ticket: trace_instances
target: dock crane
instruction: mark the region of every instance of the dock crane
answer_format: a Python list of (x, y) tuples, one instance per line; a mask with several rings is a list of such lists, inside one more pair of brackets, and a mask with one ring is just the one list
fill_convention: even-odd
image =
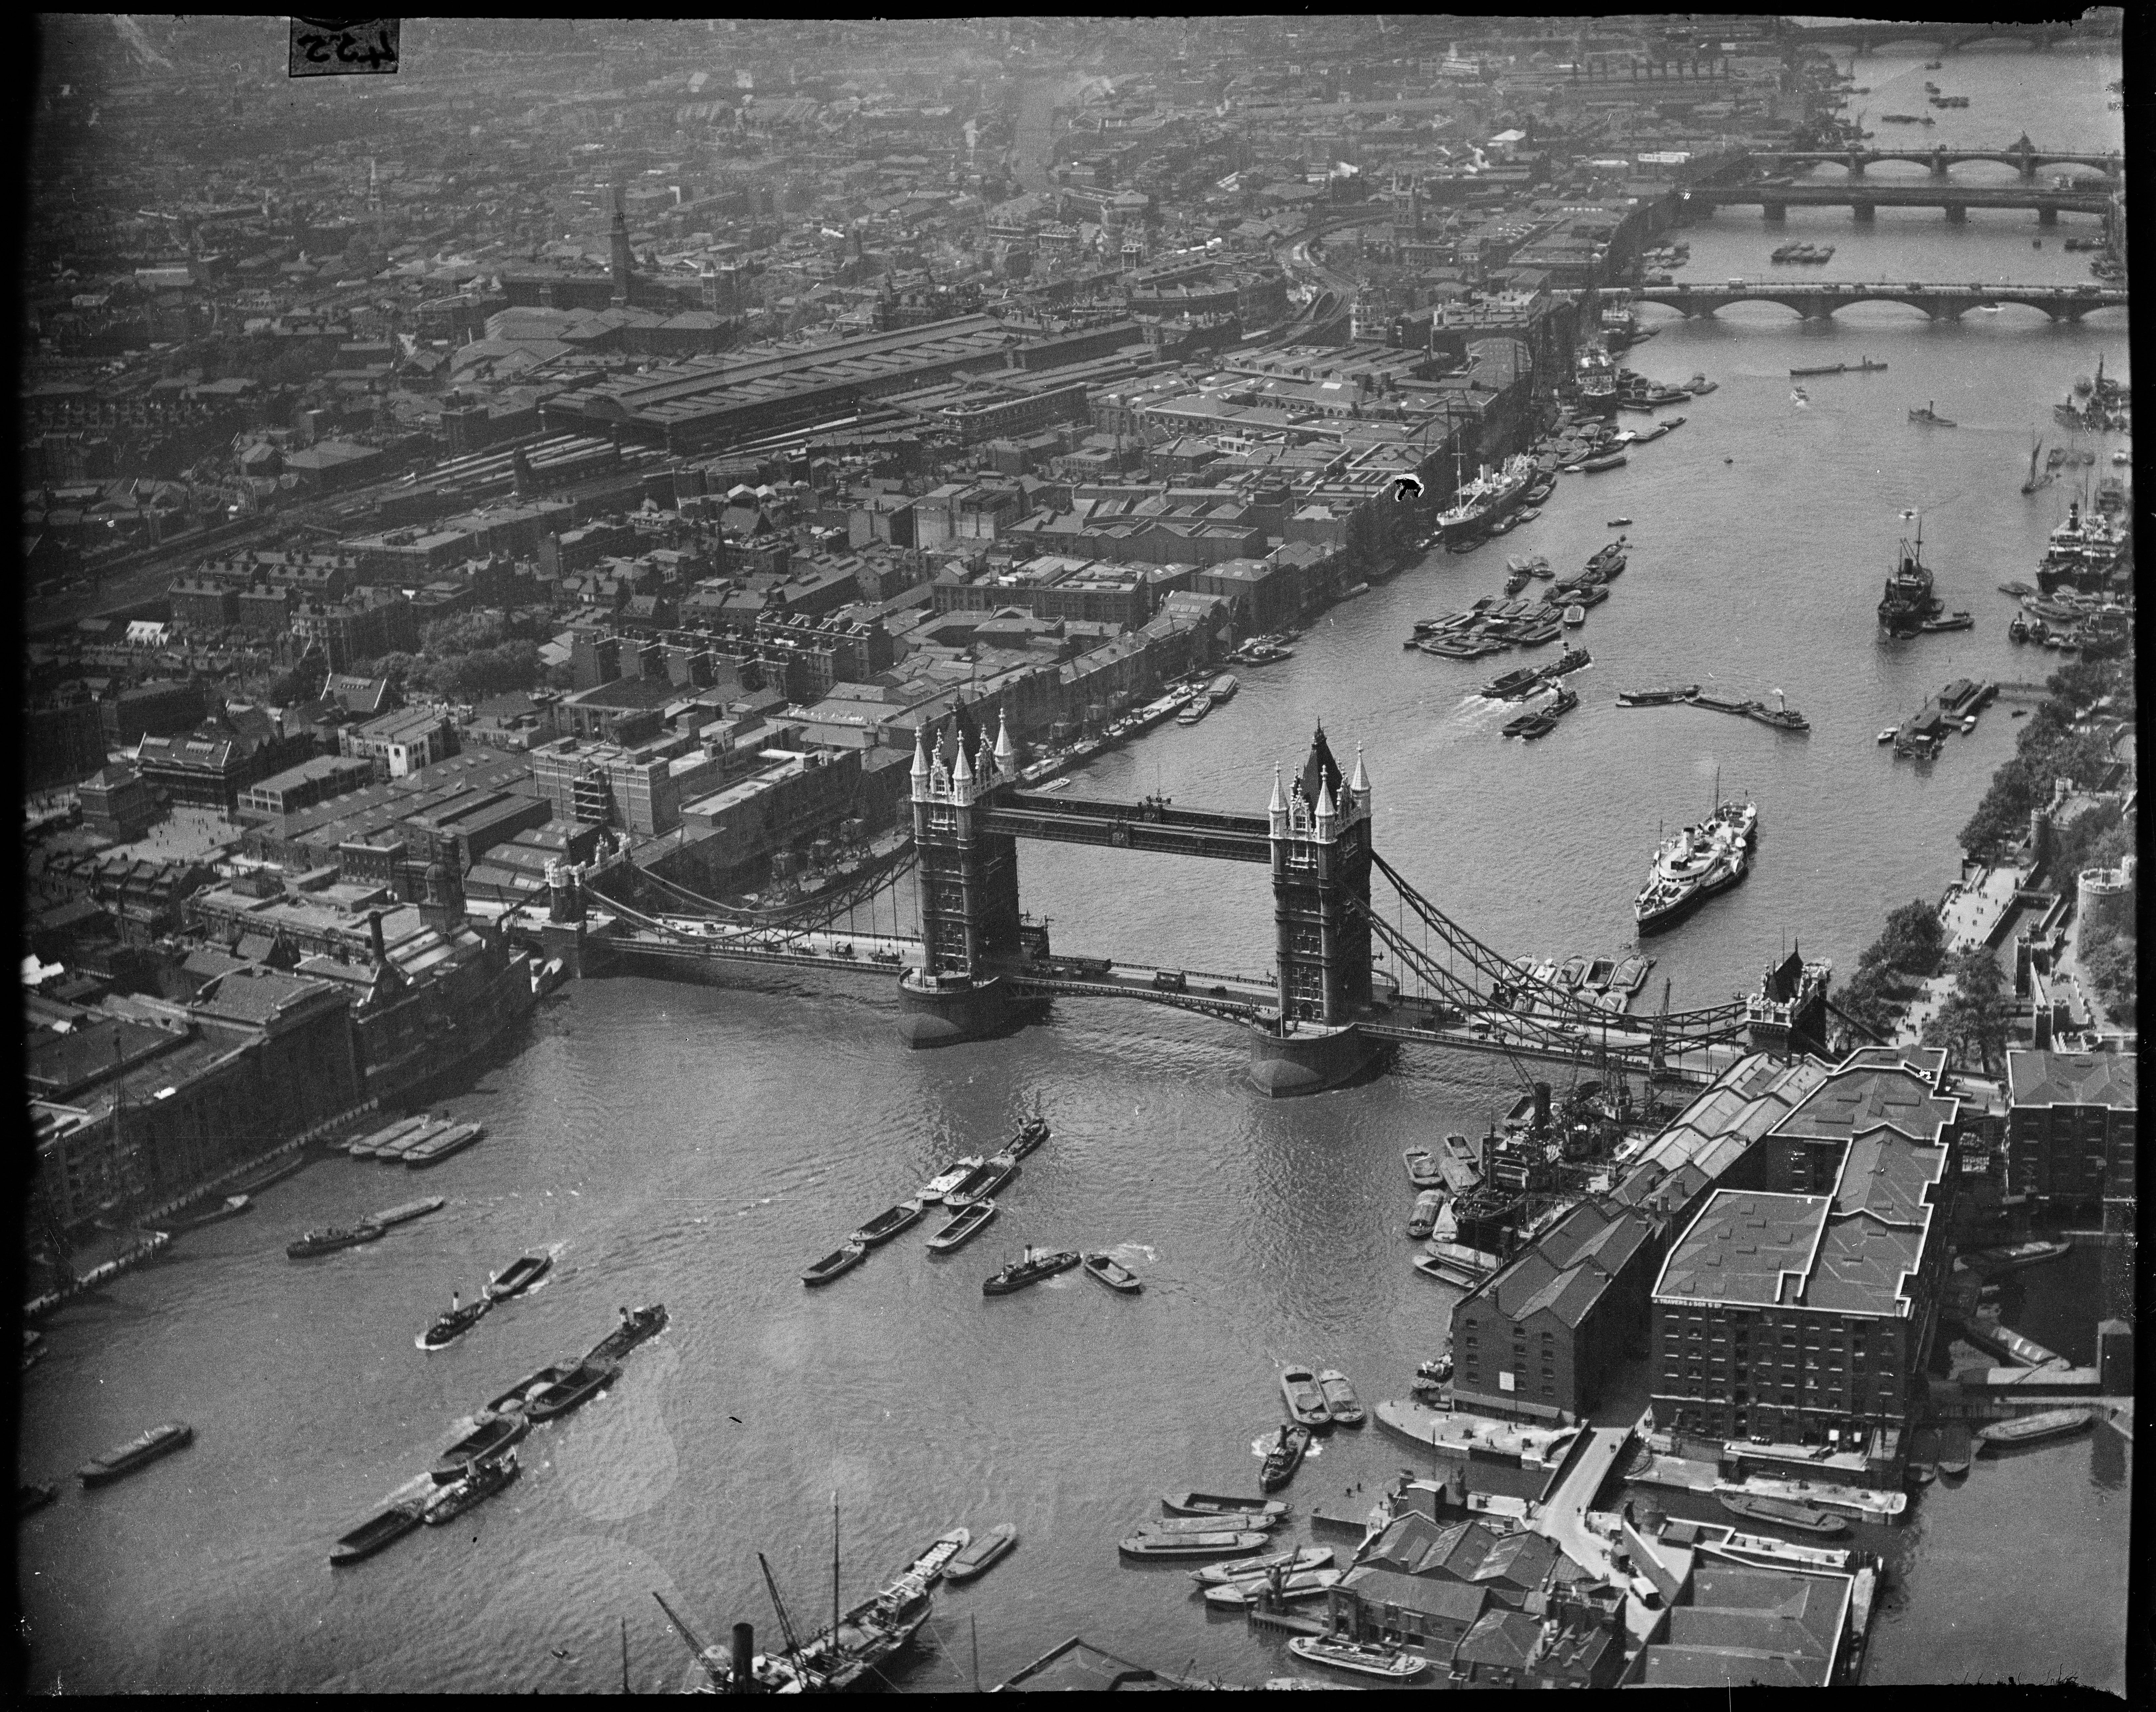
[(716, 1650), (705, 1646), (685, 1622), (669, 1607), (664, 1598), (654, 1590), (653, 1594), (670, 1624), (689, 1648), (699, 1664), (715, 1687), (724, 1692), (732, 1686), (728, 1673), (722, 1673), (716, 1661)]
[[(814, 1679), (803, 1656), (802, 1647), (797, 1631), (776, 1582), (775, 1576), (763, 1554), (759, 1551), (757, 1555), (787, 1647), (787, 1655), (801, 1677), (803, 1688), (809, 1687)], [(835, 1645), (835, 1631), (832, 1638)]]

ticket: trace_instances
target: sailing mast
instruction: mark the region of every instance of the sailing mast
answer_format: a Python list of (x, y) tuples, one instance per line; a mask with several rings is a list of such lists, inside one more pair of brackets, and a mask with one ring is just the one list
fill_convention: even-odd
[(831, 1653), (834, 1663), (839, 1656), (840, 1610), (839, 1528), (838, 1496), (835, 1489), (832, 1494), (832, 1512), (833, 1522)]

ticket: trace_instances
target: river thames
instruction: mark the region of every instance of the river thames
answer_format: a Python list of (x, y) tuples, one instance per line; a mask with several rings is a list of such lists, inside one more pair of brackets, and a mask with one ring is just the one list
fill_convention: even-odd
[[(691, 1668), (649, 1596), (655, 1590), (713, 1640), (736, 1618), (774, 1631), (754, 1553), (766, 1552), (798, 1620), (829, 1612), (831, 1494), (842, 1512), (844, 1593), (858, 1598), (947, 1524), (1017, 1524), (1019, 1550), (974, 1586), (940, 1594), (933, 1637), (897, 1679), (911, 1690), (965, 1686), (972, 1617), (989, 1684), (1074, 1633), (1153, 1667), (1251, 1683), (1291, 1668), (1282, 1641), (1206, 1610), (1181, 1571), (1122, 1565), (1115, 1544), (1168, 1487), (1248, 1488), (1254, 1440), (1277, 1420), (1276, 1360), (1343, 1368), (1368, 1403), (1396, 1396), (1443, 1341), (1453, 1292), (1411, 1270), (1402, 1147), (1482, 1124), (1519, 1092), (1508, 1064), (1410, 1047), (1386, 1077), (1316, 1099), (1268, 1104), (1243, 1086), (1243, 1042), (1229, 1026), (1150, 1006), (1071, 1002), (1013, 1039), (908, 1055), (887, 986), (809, 978), (752, 990), (618, 979), (571, 985), (449, 1109), (490, 1134), (423, 1180), (450, 1206), (370, 1247), (295, 1266), (286, 1239), (408, 1194), (406, 1174), (336, 1157), (269, 1191), (254, 1215), (179, 1237), (165, 1256), (54, 1316), (51, 1358), (24, 1377), (22, 1478), (48, 1479), (167, 1416), (195, 1424), (195, 1446), (123, 1485), (63, 1499), (21, 1526), (19, 1568), (34, 1688), (49, 1691), (613, 1691), (624, 1617), (636, 1689), (680, 1688)], [(1894, 905), (1938, 894), (1959, 871), (1955, 838), (2015, 738), (2004, 704), (1927, 766), (1894, 762), (1873, 738), (1954, 676), (2037, 680), (2052, 661), (2009, 642), (2004, 580), (2030, 578), (2069, 486), (2020, 494), (2030, 442), (2077, 373), (2128, 373), (2123, 314), (2060, 326), (2014, 306), (1948, 324), (1882, 304), (1811, 326), (1765, 306), (1663, 329), (1624, 360), (1655, 379), (1715, 378), (1680, 429), (1606, 476), (1566, 476), (1540, 520), (1470, 556), (1439, 555), (1317, 620), (1288, 663), (1242, 671), (1240, 695), (1195, 728), (1166, 727), (1091, 765), (1072, 793), (1255, 812), (1321, 720), (1344, 765), (1359, 744), (1374, 785), (1376, 847), (1453, 918), (1509, 955), (1619, 952), (1658, 827), (1697, 814), (1716, 784), (1759, 803), (1763, 839), (1750, 879), (1649, 946), (1676, 1008), (1725, 1001), (1793, 942), (1846, 973)], [(1867, 1682), (2073, 1679), (2122, 1689), (2132, 1445), (2104, 1426), (2092, 1437), (1979, 1463), (1960, 1487), (1926, 1489), (1901, 1529), (1855, 1530), (1895, 1571), (1871, 1643)], [(1029, 843), (1020, 854), (1024, 901), (1064, 951), (1256, 974), (1270, 966), (1271, 903), (1260, 874)], [(333, 1575), (327, 1545), (431, 1459), (469, 1411), (520, 1375), (598, 1338), (622, 1304), (661, 1299), (673, 1322), (603, 1398), (526, 1441), (524, 1478), (490, 1504)], [(1538, 745), (1500, 739), (1504, 711), (1471, 695), (1490, 670), (1401, 650), (1410, 622), (1496, 592), (1508, 553), (1575, 567), (1630, 516), (1630, 566), (1582, 631), (1581, 707)], [(1774, 228), (1734, 209), (1687, 230), (1692, 279), (1768, 275), (1769, 248), (1799, 237), (1838, 245), (1825, 278), (2080, 283), (2087, 269), (2029, 214), (1883, 211), (1870, 229), (1819, 209)], [(932, 1260), (916, 1227), (829, 1290), (803, 1291), (799, 1270), (957, 1154), (983, 1153), (1037, 1110), (1055, 1132), (1001, 1197), (998, 1221), (964, 1254)], [(2118, 147), (2101, 93), (2115, 56), (1997, 53), (1952, 62), (1974, 101), (1926, 139)], [(1925, 558), (1973, 631), (1884, 644), (1873, 613), (1907, 510), (1922, 512)], [(1112, 1249), (1146, 1280), (1127, 1300), (1071, 1274), (1009, 1299), (983, 1300), (979, 1281), (1025, 1243)], [(557, 1256), (552, 1278), (438, 1355), (413, 1339), (448, 1298), (535, 1247)], [(1327, 1440), (1287, 1494), (1299, 1512), (1414, 1461), (1375, 1427)], [(1688, 707), (1618, 708), (1619, 687), (1688, 681), (1788, 700), (1813, 726), (1794, 736)], [(1917, 56), (1860, 61), (1871, 111), (1921, 104)], [(1820, 378), (1796, 401), (1788, 369), (1869, 356), (1889, 371)], [(2072, 1300), (2082, 1255), (2041, 1288)], [(1928, 399), (1958, 429), (1909, 424)]]

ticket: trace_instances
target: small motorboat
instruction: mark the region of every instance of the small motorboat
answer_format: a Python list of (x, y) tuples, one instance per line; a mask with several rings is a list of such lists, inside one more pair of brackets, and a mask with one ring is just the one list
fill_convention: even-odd
[(551, 1254), (524, 1254), (501, 1273), (490, 1277), (485, 1288), (485, 1296), (497, 1303), (516, 1297), (532, 1287), (551, 1270), (553, 1262)]
[(1407, 1224), (1407, 1235), (1417, 1240), (1429, 1237), (1445, 1203), (1443, 1189), (1434, 1188), (1422, 1191), (1418, 1195)]
[(865, 1259), (869, 1251), (866, 1246), (850, 1240), (819, 1260), (801, 1275), (803, 1285), (814, 1287), (829, 1283), (849, 1271)]
[(1110, 1288), (1122, 1293), (1132, 1294), (1139, 1293), (1142, 1288), (1142, 1282), (1135, 1272), (1120, 1264), (1106, 1252), (1097, 1252), (1085, 1254), (1081, 1264), (1087, 1274)]
[(1314, 1437), (1309, 1427), (1291, 1422), (1281, 1426), (1276, 1443), (1265, 1454), (1260, 1473), (1260, 1490), (1266, 1492), (1276, 1491), (1289, 1483), (1307, 1452)]
[(352, 1227), (328, 1227), (306, 1231), (299, 1239), (287, 1245), (288, 1257), (295, 1259), (313, 1257), (372, 1242), (383, 1233), (381, 1226), (362, 1222)]
[(1332, 1566), (1337, 1557), (1332, 1547), (1311, 1546), (1275, 1552), (1224, 1564), (1212, 1565), (1189, 1572), (1192, 1578), (1204, 1586), (1217, 1586), (1265, 1576), (1277, 1569), (1291, 1573)]
[(1324, 1399), (1329, 1418), (1335, 1424), (1355, 1427), (1362, 1426), (1367, 1418), (1365, 1411), (1346, 1375), (1337, 1370), (1327, 1369), (1319, 1371), (1318, 1385)]
[(1899, 733), (1899, 726), (1891, 726), (1883, 729), (1876, 735), (1876, 742), (1879, 744), (1883, 745), (1892, 743)]
[(1222, 1531), (1266, 1532), (1281, 1524), (1283, 1518), (1268, 1509), (1224, 1513), (1210, 1515), (1181, 1516), (1142, 1521), (1138, 1529), (1139, 1536), (1200, 1535)]
[(927, 1201), (911, 1198), (881, 1212), (849, 1235), (848, 1242), (867, 1247), (877, 1247), (913, 1225), (926, 1214)]
[(1401, 1681), (1414, 1679), (1429, 1668), (1429, 1659), (1422, 1654), (1380, 1644), (1357, 1643), (1328, 1636), (1296, 1636), (1288, 1642), (1290, 1652), (1307, 1662), (1341, 1670)]
[(963, 1584), (975, 1580), (1015, 1547), (1019, 1536), (1014, 1525), (1004, 1522), (974, 1537), (949, 1559), (943, 1567), (943, 1579), (953, 1584)]
[(985, 1161), (955, 1189), (945, 1192), (944, 1205), (954, 1208), (962, 1208), (974, 1201), (992, 1197), (1019, 1170), (1018, 1161), (1008, 1154), (1000, 1154)]
[(1634, 519), (1628, 516), (1621, 516), (1606, 520), (1605, 527), (1625, 527), (1633, 524)]
[(1161, 1502), (1163, 1509), (1173, 1515), (1215, 1515), (1256, 1512), (1278, 1518), (1286, 1514), (1287, 1506), (1284, 1502), (1193, 1491), (1178, 1491), (1163, 1494)]
[(415, 1341), (416, 1346), (430, 1352), (446, 1346), (466, 1333), (495, 1306), (494, 1300), (483, 1291), (470, 1303), (459, 1305), (456, 1293), (453, 1293), (452, 1308), (437, 1318)]
[(1749, 1521), (1797, 1530), (1824, 1537), (1837, 1537), (1848, 1530), (1845, 1519), (1822, 1509), (1772, 1498), (1732, 1493), (1717, 1494), (1718, 1503), (1731, 1514)]
[(1254, 1552), (1266, 1543), (1263, 1533), (1224, 1530), (1212, 1533), (1175, 1535), (1144, 1534), (1120, 1540), (1118, 1549), (1123, 1555), (1142, 1560), (1214, 1557)]
[(462, 1478), (470, 1466), (479, 1461), (494, 1457), (524, 1439), (532, 1423), (523, 1410), (480, 1414), (471, 1431), (446, 1450), (429, 1471), (435, 1484), (445, 1485)]
[[(253, 1205), (252, 1197), (244, 1195), (233, 1195), (224, 1197), (215, 1207), (187, 1220), (175, 1223), (168, 1228), (177, 1232), (197, 1229), (251, 1211)], [(379, 1215), (370, 1222), (380, 1222)]]
[(521, 1472), (514, 1451), (504, 1451), (501, 1454), (474, 1462), (468, 1472), (454, 1482), (444, 1485), (424, 1503), (424, 1520), (429, 1526), (444, 1525), (511, 1483)]
[(56, 1500), (59, 1491), (58, 1483), (23, 1483), (18, 1485), (18, 1520), (37, 1513)]
[(1314, 1371), (1305, 1367), (1287, 1365), (1280, 1370), (1279, 1384), (1289, 1416), (1293, 1422), (1306, 1427), (1322, 1428), (1330, 1425), (1330, 1416)]
[(980, 1156), (968, 1156), (958, 1160), (925, 1184), (913, 1198), (927, 1205), (941, 1201), (947, 1193), (959, 1186), (973, 1172), (980, 1169), (986, 1161)]
[(932, 1253), (948, 1254), (961, 1247), (995, 1216), (998, 1204), (992, 1200), (974, 1201), (967, 1206), (934, 1236), (928, 1240), (927, 1246)]
[(1418, 1190), (1443, 1185), (1444, 1178), (1440, 1169), (1429, 1149), (1417, 1147), (1404, 1150), (1404, 1158), (1412, 1183)]
[(195, 1431), (188, 1423), (175, 1421), (160, 1424), (124, 1444), (92, 1459), (76, 1472), (83, 1488), (89, 1488), (107, 1484), (192, 1442)]
[(618, 1365), (588, 1359), (529, 1396), (525, 1404), (525, 1413), (534, 1425), (551, 1421), (581, 1406), (611, 1385), (621, 1372)]
[(1233, 1608), (1249, 1608), (1270, 1601), (1296, 1601), (1321, 1597), (1341, 1581), (1343, 1572), (1334, 1567), (1322, 1567), (1256, 1578), (1245, 1578), (1205, 1588), (1204, 1597), (1209, 1605)]
[(393, 1504), (362, 1525), (341, 1536), (329, 1555), (333, 1566), (349, 1565), (370, 1557), (421, 1525), (424, 1508), (417, 1500)]
[(983, 1283), (983, 1295), (999, 1295), (1010, 1293), (1082, 1264), (1081, 1257), (1077, 1252), (1065, 1251), (1037, 1251), (1029, 1247), (1020, 1259), (1009, 1262)]
[(1050, 1138), (1050, 1128), (1045, 1120), (1034, 1118), (1024, 1124), (1014, 1135), (1003, 1149), (1004, 1154), (1014, 1159), (1022, 1159), (1037, 1149)]

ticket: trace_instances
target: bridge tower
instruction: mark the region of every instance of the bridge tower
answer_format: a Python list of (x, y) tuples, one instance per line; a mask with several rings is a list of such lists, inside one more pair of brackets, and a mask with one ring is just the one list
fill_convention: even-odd
[(961, 706), (947, 758), (942, 743), (931, 753), (925, 731), (918, 733), (910, 783), (917, 858), (917, 897), (924, 966), (902, 977), (903, 1032), (910, 1046), (921, 1047), (974, 1038), (995, 1031), (1006, 1010), (1004, 984), (989, 966), (1018, 951), (1019, 914), (1016, 841), (1009, 835), (987, 832), (983, 823), (986, 797), (1015, 772), (1008, 729), (1000, 728), (993, 747)]
[(1276, 918), (1279, 1020), (1256, 1028), (1250, 1078), (1260, 1090), (1274, 1097), (1315, 1091), (1349, 1079), (1370, 1062), (1376, 1048), (1354, 1026), (1371, 1004), (1371, 938), (1367, 913), (1370, 900), (1372, 789), (1358, 748), (1353, 774), (1344, 778), (1319, 727), (1301, 773), (1284, 791), (1277, 773), (1268, 810)]

